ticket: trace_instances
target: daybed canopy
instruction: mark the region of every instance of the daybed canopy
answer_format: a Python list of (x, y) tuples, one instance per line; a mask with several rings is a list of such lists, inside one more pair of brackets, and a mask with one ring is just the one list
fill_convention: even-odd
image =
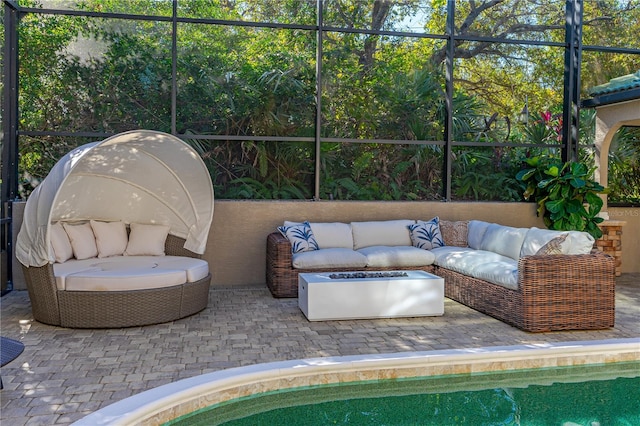
[(184, 248), (199, 254), (204, 252), (213, 215), (214, 197), (210, 175), (201, 158), (196, 151), (177, 137), (161, 132), (145, 130), (137, 130), (119, 134), (100, 142), (89, 143), (67, 153), (51, 170), (49, 174), (34, 190), (26, 203), (22, 227), (17, 237), (16, 258), (26, 266), (40, 266), (54, 262), (55, 257), (50, 246), (49, 225), (58, 221), (85, 221), (91, 219), (105, 221), (122, 221), (126, 223), (147, 223), (170, 225), (170, 234), (186, 239)]

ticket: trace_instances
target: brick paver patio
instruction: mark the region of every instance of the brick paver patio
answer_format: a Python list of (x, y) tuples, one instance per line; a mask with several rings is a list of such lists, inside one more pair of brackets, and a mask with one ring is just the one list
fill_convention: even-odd
[(0, 391), (1, 405), (0, 423), (7, 426), (69, 424), (98, 409), (142, 391), (181, 379), (226, 368), (290, 359), (476, 347), (640, 337), (640, 274), (624, 274), (617, 279), (616, 300), (616, 326), (610, 330), (559, 332), (531, 334), (520, 330), (445, 298), (445, 315), (441, 317), (308, 322), (298, 308), (296, 299), (273, 299), (266, 287), (211, 289), (209, 308), (191, 317), (165, 324), (121, 329), (68, 329), (49, 326), (33, 321), (28, 331), (22, 335), (19, 321), (32, 319), (27, 291), (14, 291), (1, 298), (1, 335), (22, 341), (26, 348), (19, 357), (0, 369), (5, 390)]

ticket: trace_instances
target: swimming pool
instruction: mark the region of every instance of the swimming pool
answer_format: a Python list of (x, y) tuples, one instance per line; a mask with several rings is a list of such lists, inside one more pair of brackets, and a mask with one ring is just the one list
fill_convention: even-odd
[(168, 422), (165, 426), (222, 426), (290, 425), (323, 426), (330, 424), (353, 425), (448, 425), (456, 424), (491, 425), (640, 425), (640, 362), (632, 362), (500, 372), (387, 380), (380, 381), (323, 385), (263, 393), (218, 404)]
[(557, 343), (423, 352), (308, 359), (262, 364), (220, 371), (179, 381), (147, 391), (118, 402), (95, 412), (74, 423), (78, 425), (131, 424), (161, 424), (208, 407), (258, 394), (312, 386), (380, 381), (385, 379), (408, 380), (418, 377), (443, 376), (460, 377), (492, 372), (507, 372), (513, 370), (545, 369), (567, 366), (585, 366), (640, 361), (640, 339), (621, 339), (619, 340)]

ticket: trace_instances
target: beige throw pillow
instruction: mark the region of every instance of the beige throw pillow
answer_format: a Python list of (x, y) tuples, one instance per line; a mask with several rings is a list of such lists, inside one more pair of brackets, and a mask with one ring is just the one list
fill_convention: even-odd
[(165, 243), (170, 227), (165, 225), (143, 224), (132, 223), (130, 226), (131, 230), (127, 246), (124, 255), (131, 256), (141, 255), (156, 256), (165, 256)]
[(65, 262), (73, 257), (73, 250), (68, 236), (60, 222), (58, 222), (50, 226), (50, 239), (53, 249), (56, 262), (61, 263)]
[(113, 256), (119, 256), (123, 254), (127, 246), (128, 241), (126, 227), (124, 223), (120, 221), (110, 222), (103, 222), (91, 220), (90, 222), (95, 238), (99, 258), (103, 258)]
[(89, 222), (79, 225), (71, 225), (67, 223), (63, 223), (63, 226), (69, 238), (75, 258), (79, 260), (90, 258), (97, 257), (98, 253), (94, 235), (90, 224)]
[(536, 255), (552, 255), (563, 254), (562, 248), (562, 244), (566, 239), (568, 235), (566, 233), (552, 239), (539, 249), (536, 253)]

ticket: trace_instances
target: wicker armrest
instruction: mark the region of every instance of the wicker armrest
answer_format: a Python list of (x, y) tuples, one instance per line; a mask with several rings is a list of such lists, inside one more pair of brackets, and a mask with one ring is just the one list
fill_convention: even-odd
[(275, 232), (268, 235), (267, 240), (267, 252), (269, 256), (271, 256), (277, 266), (292, 268), (292, 249), (291, 244), (288, 239), (278, 232)]
[(169, 234), (165, 242), (165, 251), (166, 255), (187, 257), (196, 258), (201, 258), (201, 255), (198, 254), (184, 248), (185, 239)]
[(615, 284), (615, 259), (601, 252), (593, 252), (589, 254), (577, 255), (546, 255), (526, 256), (521, 258), (518, 265), (519, 273), (519, 286), (523, 289), (530, 287), (535, 287), (539, 290), (545, 286), (552, 287), (560, 283), (566, 283), (575, 286), (586, 285), (609, 286)]
[(297, 271), (293, 270), (292, 259), (292, 252), (291, 245), (288, 239), (278, 232), (275, 232), (268, 235), (267, 239), (266, 272), (266, 279), (267, 285), (274, 297), (297, 297)]
[(613, 327), (615, 318), (615, 259), (603, 253), (594, 253), (581, 255), (560, 255), (526, 256), (519, 260), (519, 291), (522, 297), (523, 317), (529, 321), (545, 324), (555, 324), (548, 329), (591, 329)]

